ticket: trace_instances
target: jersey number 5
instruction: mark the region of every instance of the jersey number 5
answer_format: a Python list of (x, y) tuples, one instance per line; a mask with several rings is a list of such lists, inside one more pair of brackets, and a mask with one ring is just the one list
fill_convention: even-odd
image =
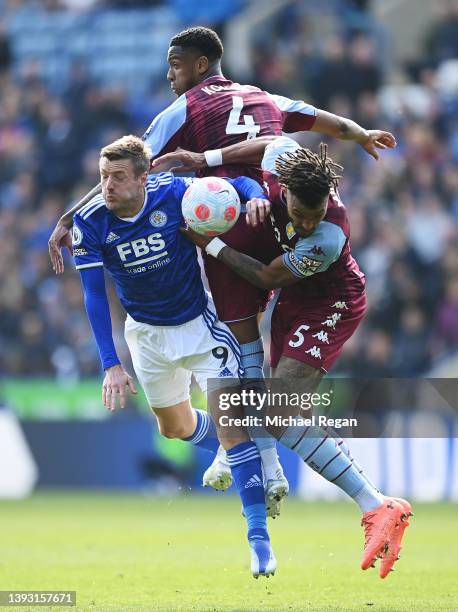
[(297, 337), (297, 340), (290, 340), (288, 343), (290, 347), (296, 348), (302, 345), (304, 341), (304, 336), (302, 332), (303, 331), (307, 331), (311, 327), (302, 323), (296, 330), (293, 335)]
[(244, 102), (242, 96), (233, 96), (232, 99), (233, 105), (226, 127), (226, 134), (247, 134), (247, 140), (255, 139), (260, 130), (260, 125), (256, 124), (252, 115), (242, 115), (243, 123), (239, 123), (241, 119), (241, 114)]

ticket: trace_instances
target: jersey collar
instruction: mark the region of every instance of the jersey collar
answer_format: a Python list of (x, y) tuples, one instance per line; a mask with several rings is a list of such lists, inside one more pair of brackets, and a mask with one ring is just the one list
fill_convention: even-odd
[(124, 222), (133, 223), (138, 220), (139, 217), (143, 214), (147, 201), (147, 194), (146, 189), (145, 187), (144, 194), (144, 202), (142, 207), (136, 215), (131, 217), (119, 217), (116, 215), (114, 215)]

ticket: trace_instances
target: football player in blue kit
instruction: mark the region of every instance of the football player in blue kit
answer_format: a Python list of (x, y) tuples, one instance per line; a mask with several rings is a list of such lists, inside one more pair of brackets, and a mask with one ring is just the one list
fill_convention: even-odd
[[(159, 431), (166, 437), (179, 438), (216, 453), (220, 442), (226, 450), (234, 481), (239, 492), (247, 522), (253, 576), (274, 574), (276, 566), (267, 531), (262, 469), (259, 452), (244, 430), (218, 441), (214, 423), (207, 413), (191, 406), (189, 392), (192, 373), (205, 393), (208, 378), (222, 378), (222, 384), (241, 373), (239, 345), (229, 328), (218, 320), (212, 302), (203, 287), (196, 249), (178, 230), (183, 224), (181, 209), (182, 198), (192, 179), (176, 178), (172, 173), (163, 173), (149, 178), (151, 151), (145, 142), (134, 136), (126, 136), (102, 149), (100, 159), (102, 194), (95, 197), (74, 216), (73, 249), (76, 266), (81, 275), (85, 304), (105, 372), (103, 384), (103, 403), (112, 412), (118, 403), (125, 407), (127, 389), (136, 394), (134, 382), (124, 369), (117, 355), (112, 336), (111, 319), (105, 286), (104, 267), (113, 279), (117, 294), (127, 313), (125, 336), (131, 354), (135, 372), (158, 422)], [(262, 195), (262, 188), (252, 179), (240, 177), (230, 181), (244, 201)]]

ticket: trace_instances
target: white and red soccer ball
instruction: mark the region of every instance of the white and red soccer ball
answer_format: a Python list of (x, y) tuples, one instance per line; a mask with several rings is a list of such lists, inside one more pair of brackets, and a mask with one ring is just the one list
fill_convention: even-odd
[(240, 213), (240, 199), (234, 187), (227, 181), (218, 177), (204, 177), (206, 178), (195, 179), (185, 192), (182, 201), (182, 214), (189, 227), (198, 233), (208, 236), (215, 236), (227, 232), (236, 222)]

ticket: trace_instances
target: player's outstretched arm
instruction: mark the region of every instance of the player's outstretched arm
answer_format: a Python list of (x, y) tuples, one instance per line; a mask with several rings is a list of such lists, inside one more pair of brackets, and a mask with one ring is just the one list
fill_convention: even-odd
[(157, 158), (152, 162), (152, 170), (162, 164), (167, 164), (174, 163), (170, 170), (172, 172), (186, 172), (199, 170), (204, 168), (230, 164), (241, 164), (239, 163), (259, 165), (262, 159), (264, 153), (265, 147), (277, 137), (275, 136), (264, 136), (251, 140), (245, 141), (231, 145), (222, 149), (211, 150), (204, 153), (197, 153), (181, 149), (168, 153)]
[(112, 326), (109, 305), (106, 293), (104, 274), (102, 266), (91, 267), (80, 268), (80, 272), (83, 289), (85, 307), (97, 345), (105, 375), (102, 390), (103, 403), (109, 411), (115, 410), (118, 398), (121, 408), (125, 408), (127, 387), (133, 394), (137, 393), (133, 380), (125, 371), (120, 362), (114, 344), (112, 334)]
[(56, 225), (48, 241), (48, 249), (53, 269), (56, 274), (62, 274), (64, 271), (64, 263), (61, 249), (65, 247), (71, 252), (72, 245), (71, 234), (70, 230), (73, 224), (73, 216), (78, 211), (96, 195), (102, 192), (100, 183), (80, 200), (68, 211), (61, 216)]
[[(298, 278), (284, 265), (282, 256), (277, 257), (268, 266), (259, 261), (249, 256), (239, 252), (226, 245), (222, 240), (205, 236), (197, 233), (190, 229), (180, 228), (181, 232), (197, 246), (206, 250), (208, 254), (212, 255), (225, 264), (232, 270), (249, 282), (257, 287), (269, 290), (288, 286), (297, 282)], [(210, 242), (213, 244), (209, 247)]]
[(395, 137), (389, 132), (378, 130), (366, 130), (354, 121), (328, 112), (323, 110), (317, 110), (316, 120), (311, 128), (312, 131), (331, 136), (341, 140), (351, 140), (357, 142), (366, 152), (377, 160), (380, 158), (377, 149), (395, 148), (397, 144)]

